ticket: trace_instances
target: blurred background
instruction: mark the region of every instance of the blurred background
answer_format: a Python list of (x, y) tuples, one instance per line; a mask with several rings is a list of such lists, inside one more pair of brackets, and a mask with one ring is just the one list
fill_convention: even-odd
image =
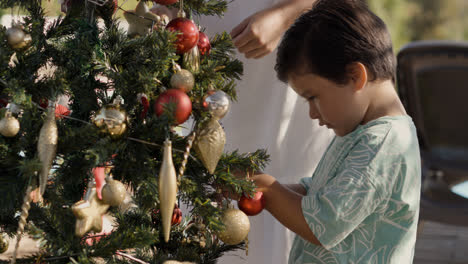
[[(460, 42), (468, 41), (468, 0), (367, 0), (372, 10), (385, 21), (391, 33), (394, 45), (394, 51), (396, 55), (406, 45), (414, 41), (427, 40), (447, 40)], [(414, 264), (468, 264), (468, 223), (464, 226), (459, 226), (438, 222), (423, 220), (420, 225), (416, 247)], [(43, 6), (49, 16), (55, 17), (61, 14), (59, 0), (43, 0)], [(22, 10), (0, 10), (0, 22), (9, 28), (12, 18), (23, 14)], [(468, 181), (463, 182), (448, 186), (448, 191), (468, 199)], [(131, 10), (135, 8), (137, 0), (119, 0), (119, 4), (123, 10)], [(36, 243), (30, 239), (29, 241), (23, 241), (25, 247), (29, 246), (31, 251), (36, 250)], [(122, 18), (122, 10), (118, 10), (117, 16)], [(461, 133), (461, 131), (447, 131), (447, 133)], [(26, 247), (23, 254), (29, 251)], [(232, 29), (225, 29), (229, 32)]]

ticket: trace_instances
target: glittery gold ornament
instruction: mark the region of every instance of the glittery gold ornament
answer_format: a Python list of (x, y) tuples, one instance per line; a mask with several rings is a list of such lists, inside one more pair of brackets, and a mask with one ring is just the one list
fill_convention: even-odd
[(97, 232), (101, 232), (102, 228), (102, 219), (103, 213), (104, 215), (110, 206), (99, 200), (95, 187), (90, 188), (84, 200), (79, 201), (72, 206), (72, 210), (74, 214), (77, 218), (75, 229), (75, 235), (79, 237), (84, 236), (87, 232), (92, 231)]
[(170, 82), (172, 88), (180, 89), (187, 93), (191, 91), (194, 87), (195, 81), (193, 74), (189, 71), (185, 69), (178, 69), (175, 74), (172, 75)]
[(8, 250), (9, 244), (9, 243), (5, 236), (0, 234), (0, 254), (4, 253)]
[(198, 73), (200, 70), (200, 54), (199, 49), (197, 45), (194, 46), (194, 47), (187, 52), (183, 54), (183, 63), (184, 67), (194, 73)]
[(158, 24), (161, 20), (159, 16), (151, 12), (148, 7), (145, 3), (145, 1), (139, 1), (134, 11), (128, 11), (124, 12), (124, 16), (127, 21), (129, 25), (128, 30), (128, 36), (135, 36), (137, 35), (142, 36), (147, 35), (152, 27)]
[(21, 26), (17, 25), (14, 25), (6, 31), (7, 38), (8, 42), (13, 49), (17, 50), (22, 49), (26, 47), (30, 44), (31, 40), (31, 36), (30, 35), (25, 33)]
[(6, 113), (4, 118), (0, 120), (0, 134), (1, 134), (6, 137), (12, 137), (16, 136), (19, 131), (20, 127), (20, 123), (19, 122), (16, 118), (11, 115), (13, 114), (9, 111)]
[(111, 104), (113, 105), (108, 105), (100, 109), (94, 118), (94, 123), (99, 129), (100, 127), (101, 132), (110, 134), (113, 137), (118, 137), (122, 135), (126, 131), (127, 125), (127, 115), (124, 110), (120, 109), (119, 104)]
[(218, 237), (226, 244), (231, 245), (236, 245), (240, 243), (246, 239), (250, 230), (250, 223), (247, 215), (241, 211), (233, 208), (229, 208), (224, 212), (222, 217), (222, 221), (225, 226), (224, 230), (218, 233)]
[(160, 169), (159, 178), (159, 191), (160, 209), (162, 221), (164, 238), (165, 242), (169, 241), (171, 225), (172, 218), (173, 214), (174, 206), (176, 202), (177, 194), (177, 183), (176, 172), (173, 164), (172, 155), (172, 149), (171, 142), (168, 138), (164, 143), (164, 148), (163, 161)]
[(223, 152), (226, 139), (224, 130), (216, 119), (211, 119), (204, 128), (203, 127), (197, 131), (197, 137), (194, 143), (194, 148), (209, 173), (213, 174), (216, 168), (218, 162)]
[(106, 183), (102, 189), (102, 201), (107, 204), (113, 206), (118, 206), (122, 203), (126, 196), (126, 191), (125, 186), (119, 181), (111, 179), (113, 178), (108, 177), (107, 179), (106, 177)]
[(47, 115), (39, 133), (39, 138), (37, 146), (38, 152), (38, 157), (42, 165), (41, 170), (39, 174), (39, 192), (36, 192), (36, 196), (35, 200), (42, 200), (42, 196), (45, 190), (48, 179), (48, 177), (53, 161), (56, 156), (56, 151), (58, 139), (58, 131), (55, 118), (55, 107), (50, 107), (50, 105), (47, 109)]

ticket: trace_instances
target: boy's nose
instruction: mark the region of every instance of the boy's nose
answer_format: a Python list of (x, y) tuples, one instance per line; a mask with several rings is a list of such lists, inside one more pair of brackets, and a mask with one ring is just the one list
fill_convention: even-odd
[(314, 103), (310, 102), (309, 105), (309, 115), (311, 119), (318, 119), (320, 115), (316, 108)]

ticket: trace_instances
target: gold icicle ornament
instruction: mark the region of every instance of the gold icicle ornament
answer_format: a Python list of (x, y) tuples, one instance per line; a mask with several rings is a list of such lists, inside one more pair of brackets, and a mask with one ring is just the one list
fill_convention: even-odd
[(194, 73), (198, 73), (200, 70), (200, 53), (197, 45), (194, 46), (194, 47), (187, 52), (183, 54), (183, 64), (184, 68), (189, 70), (190, 72)]
[(103, 222), (102, 218), (103, 214), (105, 214), (109, 207), (109, 205), (104, 203), (98, 198), (95, 185), (92, 188), (88, 187), (88, 189), (84, 200), (79, 201), (75, 203), (72, 207), (73, 214), (77, 217), (75, 229), (75, 235), (78, 237), (83, 237), (87, 232), (92, 231), (97, 233), (102, 231), (102, 226)]
[(166, 139), (164, 143), (164, 147), (163, 160), (160, 170), (159, 177), (159, 191), (160, 209), (162, 220), (163, 231), (165, 243), (169, 241), (171, 225), (171, 222), (173, 214), (174, 206), (176, 202), (177, 194), (177, 178), (175, 169), (172, 158), (172, 144), (170, 140)]
[(217, 120), (213, 118), (209, 120), (207, 125), (199, 130), (197, 133), (197, 137), (194, 143), (194, 148), (199, 157), (209, 173), (213, 174), (215, 170), (219, 160), (223, 152), (226, 139), (225, 133), (223, 129)]
[(47, 184), (48, 178), (49, 173), (54, 160), (56, 156), (56, 152), (58, 139), (58, 131), (55, 118), (55, 107), (49, 106), (47, 110), (47, 115), (42, 127), (41, 128), (37, 147), (38, 149), (38, 157), (42, 165), (41, 170), (39, 174), (39, 190), (36, 194), (36, 198), (33, 200), (41, 201)]

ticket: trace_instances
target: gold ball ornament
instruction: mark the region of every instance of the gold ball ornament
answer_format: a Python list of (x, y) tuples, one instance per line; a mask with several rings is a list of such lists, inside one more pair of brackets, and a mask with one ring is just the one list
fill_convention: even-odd
[(0, 134), (1, 134), (6, 137), (12, 137), (16, 136), (19, 131), (20, 127), (20, 124), (18, 120), (14, 117), (13, 117), (11, 112), (7, 112), (4, 118), (0, 120)]
[(14, 25), (6, 31), (7, 39), (9, 44), (13, 49), (18, 50), (24, 48), (30, 44), (31, 40), (31, 36), (28, 34), (26, 34), (20, 26)]
[(224, 230), (218, 233), (218, 237), (226, 244), (231, 245), (236, 245), (240, 243), (246, 239), (250, 230), (250, 223), (247, 215), (240, 210), (232, 208), (228, 208), (224, 213), (222, 217), (222, 221), (225, 226)]
[(119, 105), (107, 105), (99, 110), (95, 117), (93, 121), (96, 126), (101, 130), (101, 132), (110, 134), (113, 137), (118, 137), (122, 135), (126, 131), (127, 125), (127, 115), (124, 110), (120, 109)]
[(124, 184), (123, 184), (119, 181), (108, 178), (107, 180), (106, 178), (106, 183), (102, 189), (102, 201), (107, 204), (113, 206), (117, 206), (121, 205), (124, 200), (126, 196), (126, 190)]
[(189, 71), (185, 69), (181, 69), (176, 72), (176, 73), (172, 75), (170, 82), (172, 88), (180, 89), (187, 93), (191, 91), (194, 87), (195, 81), (193, 74)]
[(9, 244), (9, 243), (5, 236), (4, 235), (0, 235), (0, 254), (4, 253), (8, 250)]

